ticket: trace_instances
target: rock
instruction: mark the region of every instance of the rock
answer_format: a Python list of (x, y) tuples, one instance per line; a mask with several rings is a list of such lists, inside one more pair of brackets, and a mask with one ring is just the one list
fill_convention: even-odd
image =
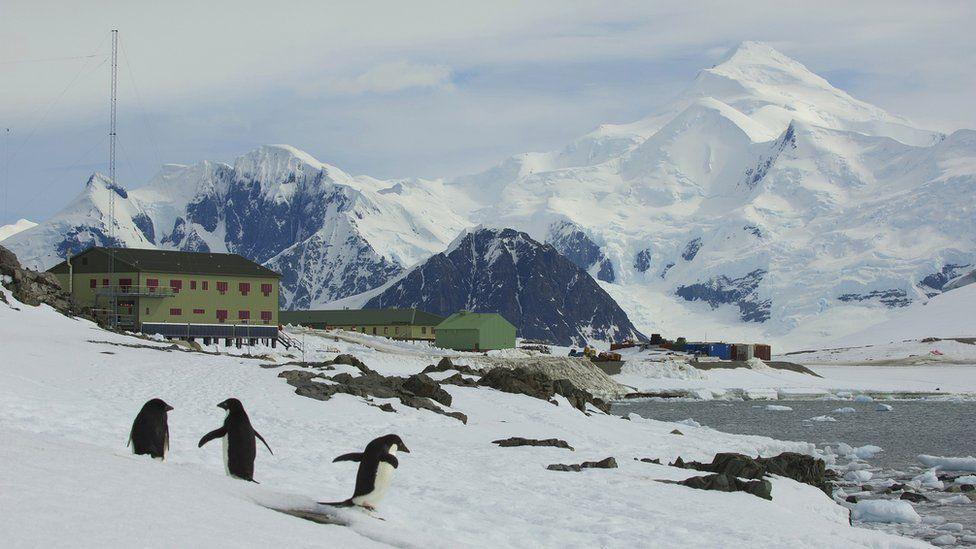
[(484, 375), (482, 371), (466, 365), (454, 365), (450, 358), (444, 357), (439, 361), (437, 365), (428, 365), (421, 373), (425, 374), (435, 372), (442, 372), (450, 370), (456, 370), (461, 373), (471, 375), (479, 376)]
[(976, 491), (976, 486), (975, 486), (971, 484), (961, 484), (960, 488), (962, 492), (971, 492)]
[(902, 491), (906, 489), (907, 485), (900, 483), (894, 483), (888, 488), (892, 491)]
[(901, 494), (900, 499), (909, 501), (915, 503), (926, 502), (930, 500), (924, 496), (918, 493), (910, 492), (905, 492)]
[(527, 395), (543, 400), (550, 401), (555, 394), (563, 396), (576, 408), (585, 413), (587, 402), (606, 413), (609, 413), (610, 408), (609, 404), (587, 392), (580, 389), (567, 380), (553, 380), (540, 371), (531, 371), (520, 367), (512, 368), (496, 367), (484, 374), (478, 382), (479, 385), (491, 387), (504, 392)]
[(949, 493), (960, 493), (963, 491), (962, 490), (961, 486), (957, 485), (951, 485), (946, 488), (945, 488), (944, 492)]
[(639, 461), (647, 463), (658, 464), (660, 466), (661, 462), (659, 458), (635, 458), (634, 457), (635, 461)]
[(415, 374), (408, 377), (402, 387), (418, 396), (430, 398), (446, 406), (450, 407), (452, 403), (452, 396), (446, 391), (435, 381), (425, 374)]
[(569, 445), (566, 441), (554, 438), (546, 439), (530, 439), (519, 437), (512, 437), (507, 439), (491, 441), (492, 443), (504, 447), (535, 446), (544, 446), (568, 449), (574, 452), (574, 448)]
[(338, 364), (349, 365), (355, 367), (365, 374), (372, 372), (375, 373), (366, 366), (363, 362), (353, 355), (349, 354), (339, 354), (333, 359), (325, 364)]
[(685, 462), (679, 457), (671, 466), (725, 474), (735, 477), (759, 479), (768, 474), (774, 474), (787, 477), (819, 488), (829, 496), (832, 492), (827, 479), (825, 462), (807, 455), (791, 452), (785, 452), (777, 456), (766, 458), (754, 458), (736, 453), (717, 453), (711, 463)]
[(857, 503), (858, 499), (856, 496), (852, 495), (845, 497), (845, 501), (848, 503)]
[(548, 470), (559, 471), (569, 471), (578, 472), (583, 469), (592, 468), (598, 468), (609, 469), (618, 467), (616, 460), (612, 456), (599, 461), (589, 461), (578, 464), (550, 464), (547, 468)]
[(385, 412), (391, 412), (395, 413), (396, 411), (392, 404), (388, 403), (385, 403), (376, 407), (380, 409)]
[(441, 380), (440, 384), (447, 384), (466, 387), (478, 387), (478, 382), (474, 380), (467, 378), (463, 376), (459, 373), (458, 373), (442, 380)]
[(683, 437), (683, 433), (680, 430), (676, 429), (675, 429), (671, 431), (670, 434), (675, 435), (682, 435)]
[[(360, 362), (361, 367), (351, 363), (364, 373), (355, 377), (348, 373), (339, 373), (330, 377), (308, 370), (289, 370), (281, 372), (278, 376), (294, 387), (297, 395), (324, 401), (329, 400), (335, 393), (343, 393), (365, 398), (398, 398), (403, 405), (419, 409), (423, 409), (454, 418), (466, 424), (467, 416), (460, 412), (451, 412), (444, 410), (432, 400), (431, 395), (450, 402), (450, 396), (427, 376), (412, 376), (406, 379), (394, 376), (383, 376), (371, 370)], [(343, 364), (359, 360), (349, 355), (339, 355), (345, 356)], [(332, 383), (324, 383), (315, 379), (327, 380)], [(414, 391), (421, 391), (423, 395)]]
[(742, 491), (768, 500), (772, 500), (771, 493), (772, 487), (770, 482), (766, 480), (743, 481), (736, 477), (722, 473), (711, 474), (711, 475), (693, 477), (677, 483), (682, 485), (697, 489), (729, 492)]
[(0, 277), (10, 281), (3, 284), (9, 289), (17, 300), (28, 305), (37, 306), (43, 303), (49, 305), (64, 314), (76, 316), (80, 313), (87, 317), (87, 311), (82, 310), (75, 307), (70, 295), (62, 288), (57, 278), (52, 273), (34, 271), (22, 267), (15, 254), (0, 244)]

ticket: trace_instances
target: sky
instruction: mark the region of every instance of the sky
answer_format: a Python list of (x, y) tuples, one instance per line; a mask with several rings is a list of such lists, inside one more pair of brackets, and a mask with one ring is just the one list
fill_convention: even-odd
[(0, 226), (23, 217), (41, 222), (77, 196), (91, 172), (108, 172), (109, 30), (120, 29), (118, 181), (128, 188), (143, 186), (166, 163), (193, 163), (204, 159), (228, 162), (263, 143), (288, 143), (350, 173), (384, 178), (453, 176), (480, 171), (516, 153), (559, 149), (603, 123), (627, 123), (652, 113), (686, 88), (699, 70), (715, 64), (742, 40), (766, 41), (851, 94), (925, 127), (945, 131), (976, 127), (973, 91), (976, 87), (976, 1), (807, 2), (775, 1), (733, 2), (417, 1), (295, 2), (75, 2), (0, 0)]

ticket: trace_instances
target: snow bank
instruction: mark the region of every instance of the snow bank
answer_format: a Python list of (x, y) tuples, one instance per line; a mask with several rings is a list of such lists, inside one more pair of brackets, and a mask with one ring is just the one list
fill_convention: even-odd
[(900, 500), (861, 500), (854, 505), (852, 518), (857, 521), (866, 522), (899, 523), (919, 523), (921, 518), (909, 502)]
[(943, 470), (958, 471), (976, 472), (976, 458), (971, 456), (963, 457), (944, 457), (928, 455), (919, 455), (918, 460), (928, 467), (935, 467)]

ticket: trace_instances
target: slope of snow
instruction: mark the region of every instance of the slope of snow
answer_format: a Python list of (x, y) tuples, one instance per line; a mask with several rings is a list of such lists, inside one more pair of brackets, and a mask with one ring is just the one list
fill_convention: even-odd
[[(596, 414), (589, 417), (568, 406), (482, 388), (446, 387), (454, 399), (453, 408), (469, 415), (467, 426), (452, 418), (393, 404), (397, 411), (390, 414), (358, 398), (339, 394), (326, 403), (298, 396), (277, 376), (281, 368), (261, 368), (260, 364), (291, 359), (280, 351), (266, 360), (170, 350), (168, 345), (105, 332), (86, 321), (68, 319), (46, 307), (33, 308), (19, 304), (3, 289), (10, 306), (0, 303), (0, 338), (6, 343), (0, 370), (0, 422), (4, 443), (0, 449), (4, 541), (7, 546), (66, 545), (266, 545), (367, 547), (381, 544), (402, 547), (639, 546), (654, 538), (670, 546), (706, 546), (795, 547), (852, 546), (921, 547), (921, 543), (847, 525), (847, 511), (812, 487), (774, 477), (772, 502), (741, 493), (713, 493), (654, 481), (687, 478), (689, 471), (633, 461), (634, 457), (709, 459), (717, 450), (767, 455), (787, 450), (810, 452), (813, 445), (751, 436), (725, 435), (703, 427), (680, 426), (685, 436), (669, 435), (677, 424)], [(401, 456), (391, 490), (379, 509), (383, 522), (353, 510), (337, 511), (350, 527), (322, 526), (269, 511), (268, 506), (311, 507), (314, 501), (343, 499), (353, 489), (355, 468), (330, 462), (333, 456), (362, 448), (372, 437), (391, 432), (401, 435), (412, 451)], [(230, 395), (242, 399), (253, 423), (276, 453), (259, 452), (256, 464), (257, 485), (225, 478), (218, 446), (195, 447), (198, 438), (224, 420), (216, 404)], [(323, 360), (338, 351), (352, 352), (381, 373), (405, 375), (435, 360), (408, 343), (393, 343), (392, 349), (380, 350), (311, 333), (301, 335), (311, 360)], [(160, 396), (176, 408), (170, 414), (171, 449), (164, 463), (129, 455), (124, 446), (130, 423), (143, 401)], [(577, 451), (548, 448), (499, 448), (490, 441), (511, 436), (566, 438)], [(547, 463), (600, 459), (615, 455), (619, 469), (566, 473), (545, 470)]]
[(26, 219), (20, 219), (14, 223), (6, 225), (0, 226), (0, 241), (5, 239), (18, 233), (36, 226), (38, 224)]

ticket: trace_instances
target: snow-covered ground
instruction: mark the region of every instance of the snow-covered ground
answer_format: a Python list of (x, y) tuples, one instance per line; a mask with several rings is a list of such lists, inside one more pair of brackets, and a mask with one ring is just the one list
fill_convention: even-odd
[(620, 374), (611, 377), (618, 382), (642, 392), (685, 390), (700, 398), (740, 397), (762, 399), (778, 399), (827, 397), (850, 398), (856, 393), (930, 393), (971, 397), (976, 396), (976, 345), (950, 340), (929, 342), (913, 341), (863, 347), (827, 350), (773, 357), (805, 365), (821, 377), (768, 367), (702, 370), (689, 366), (686, 357), (675, 356), (669, 357), (657, 352), (624, 353), (625, 363)]
[[(469, 423), (394, 403), (397, 413), (384, 412), (358, 398), (340, 394), (325, 403), (295, 395), (267, 360), (172, 350), (168, 344), (104, 332), (87, 321), (68, 319), (45, 306), (34, 308), (18, 304), (3, 290), (13, 307), (0, 303), (0, 471), (0, 536), (5, 547), (62, 546), (356, 546), (393, 545), (403, 547), (605, 546), (922, 547), (920, 542), (848, 526), (846, 510), (812, 487), (774, 477), (772, 502), (746, 494), (705, 492), (654, 480), (687, 478), (690, 471), (634, 461), (634, 457), (709, 459), (718, 450), (768, 455), (788, 450), (811, 452), (811, 444), (718, 433), (708, 428), (594, 414), (589, 417), (570, 407), (484, 388), (446, 387)], [(399, 434), (413, 452), (402, 455), (392, 489), (378, 512), (383, 522), (353, 509), (340, 512), (350, 527), (318, 525), (272, 511), (265, 507), (313, 508), (315, 501), (344, 499), (352, 490), (356, 467), (330, 461), (339, 454), (360, 449), (372, 438), (391, 432)], [(218, 447), (196, 448), (198, 438), (221, 423), (224, 414), (215, 405), (231, 395), (242, 400), (254, 424), (276, 453), (258, 452), (255, 485), (225, 477)], [(308, 358), (323, 359), (340, 351), (353, 353), (382, 374), (415, 373), (437, 358), (409, 344), (391, 344), (392, 349), (367, 348), (363, 344), (305, 334)], [(130, 455), (124, 445), (131, 422), (144, 401), (159, 396), (176, 408), (170, 413), (171, 449), (164, 463)], [(566, 439), (576, 450), (496, 447), (490, 441), (513, 436)], [(569, 473), (545, 470), (549, 463), (575, 463), (615, 456), (620, 468)], [(279, 351), (270, 358), (279, 362), (291, 359)], [(668, 434), (678, 426), (685, 436)]]

